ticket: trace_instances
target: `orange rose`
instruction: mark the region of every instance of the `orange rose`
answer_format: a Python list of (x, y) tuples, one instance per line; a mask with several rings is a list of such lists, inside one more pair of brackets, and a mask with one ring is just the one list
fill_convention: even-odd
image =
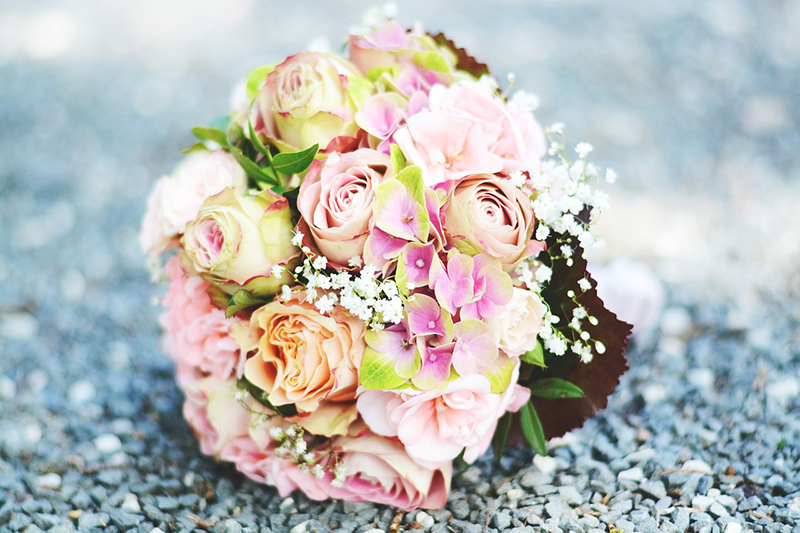
[(267, 393), (267, 400), (274, 406), (295, 405), (299, 415), (290, 419), (313, 433), (325, 435), (342, 434), (356, 417), (355, 397), (358, 384), (358, 366), (365, 347), (363, 322), (340, 308), (334, 309), (329, 316), (321, 314), (308, 303), (274, 301), (253, 312), (250, 323), (237, 324), (232, 333), (237, 343), (249, 357), (245, 364), (244, 375), (249, 382)]

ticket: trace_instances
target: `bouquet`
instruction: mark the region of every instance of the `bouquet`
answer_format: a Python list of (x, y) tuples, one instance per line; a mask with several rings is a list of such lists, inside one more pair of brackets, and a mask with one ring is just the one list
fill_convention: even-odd
[(584, 251), (601, 243), (591, 227), (607, 200), (591, 183), (615, 178), (586, 161), (592, 146), (582, 143), (568, 152), (559, 125), (543, 130), (534, 117), (535, 97), (522, 91), (504, 92), (485, 66), (446, 38), (387, 21), (349, 37), (346, 56), (306, 51), (251, 72), (234, 111), (192, 131), (198, 140), (172, 175), (159, 179), (150, 196), (140, 235), (141, 244), (169, 282), (162, 319), (165, 349), (175, 361), (177, 380), (186, 397), (183, 412), (204, 453), (232, 464), (243, 474), (287, 494), (298, 489), (314, 500), (373, 501), (405, 509), (441, 507), (446, 503), (454, 462), (471, 463), (493, 446), (497, 454), (512, 438), (545, 455), (547, 440), (579, 426), (606, 402), (627, 365), (623, 353), (630, 327), (605, 309), (587, 272)]

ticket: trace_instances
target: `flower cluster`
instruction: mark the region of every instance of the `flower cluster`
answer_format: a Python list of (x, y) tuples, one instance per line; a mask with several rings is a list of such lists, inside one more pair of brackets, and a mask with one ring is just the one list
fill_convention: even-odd
[[(154, 262), (166, 257), (170, 288), (164, 303), (165, 348), (176, 362), (178, 382), (187, 396), (184, 412), (205, 453), (235, 464), (247, 477), (276, 486), (282, 495), (298, 489), (314, 499), (370, 500), (407, 509), (441, 507), (446, 501), (454, 459), (472, 463), (493, 444), (501, 450), (515, 415), (534, 450), (544, 454), (544, 439), (555, 434), (538, 399), (581, 398), (588, 395), (552, 362), (571, 357), (580, 364), (593, 364), (610, 339), (595, 315), (608, 319), (585, 269), (583, 250), (601, 243), (590, 227), (607, 200), (590, 184), (600, 173), (587, 159), (589, 144), (577, 145), (578, 161), (570, 162), (559, 127), (542, 130), (532, 113), (539, 100), (520, 91), (508, 99), (483, 65), (447, 40), (379, 17), (369, 29), (349, 36), (347, 58), (327, 53), (299, 53), (278, 64), (257, 68), (248, 78), (245, 100), (225, 119), (192, 131), (199, 139), (175, 173), (159, 180), (151, 196), (141, 230), (141, 244)], [(611, 346), (625, 347), (616, 332)]]

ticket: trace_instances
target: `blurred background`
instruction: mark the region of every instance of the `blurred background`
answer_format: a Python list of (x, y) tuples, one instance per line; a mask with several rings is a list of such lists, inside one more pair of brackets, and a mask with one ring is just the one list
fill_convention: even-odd
[[(30, 446), (41, 438), (73, 442), (100, 417), (134, 417), (144, 400), (156, 412), (178, 412), (179, 395), (170, 379), (172, 365), (160, 351), (154, 300), (164, 289), (151, 286), (136, 237), (147, 195), (155, 180), (179, 162), (179, 150), (192, 144), (190, 129), (228, 111), (231, 90), (252, 68), (279, 60), (326, 37), (335, 49), (372, 3), (359, 1), (155, 0), (112, 2), (97, 0), (0, 0), (0, 400), (18, 399), (9, 408), (0, 407), (0, 422), (20, 429), (6, 435), (5, 448)], [(645, 262), (665, 283), (670, 299), (689, 305), (713, 305), (729, 328), (743, 328), (769, 322), (772, 315), (800, 319), (800, 106), (800, 1), (796, 0), (494, 0), (407, 0), (400, 5), (399, 20), (408, 26), (419, 20), (430, 32), (442, 31), (487, 65), (505, 85), (508, 72), (515, 72), (515, 86), (540, 96), (540, 123), (564, 122), (569, 144), (587, 141), (594, 145), (593, 162), (613, 168), (620, 177), (609, 191), (612, 208), (600, 219), (607, 248), (594, 258), (600, 263), (621, 255)], [(780, 348), (785, 357), (775, 368), (792, 368), (790, 342), (798, 343), (796, 330), (783, 330)], [(689, 314), (671, 313), (673, 331), (687, 331)], [(769, 327), (754, 332), (756, 345), (769, 346), (774, 332)], [(68, 405), (86, 415), (76, 423), (56, 414)], [(796, 379), (788, 394), (798, 396)]]

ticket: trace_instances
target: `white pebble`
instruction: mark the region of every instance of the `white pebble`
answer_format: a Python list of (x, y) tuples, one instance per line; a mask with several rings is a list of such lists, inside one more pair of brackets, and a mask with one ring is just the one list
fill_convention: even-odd
[(36, 444), (41, 440), (42, 436), (42, 430), (40, 426), (36, 424), (29, 424), (24, 428), (23, 432), (23, 436), (27, 443), (32, 444)]
[(27, 381), (30, 388), (33, 392), (40, 392), (47, 386), (49, 379), (46, 373), (42, 370), (33, 370), (28, 376)]
[(96, 388), (90, 381), (86, 380), (76, 381), (69, 389), (68, 394), (70, 402), (75, 405), (82, 405), (94, 399), (96, 395)]
[(305, 521), (293, 527), (290, 531), (290, 533), (306, 533), (307, 529), (307, 522), (309, 521)]
[(158, 527), (154, 527), (156, 528), (151, 529), (149, 533), (166, 533)]
[(83, 297), (86, 291), (86, 279), (78, 270), (72, 269), (66, 271), (63, 275), (61, 281), (61, 291), (63, 296), (67, 299), (73, 301), (80, 301)]
[(729, 522), (725, 528), (723, 533), (741, 533), (743, 530), (743, 526), (740, 524), (736, 522)]
[(524, 492), (520, 489), (515, 489), (517, 488), (513, 489), (510, 489), (506, 494), (507, 498), (511, 501), (517, 500), (521, 498), (524, 494)]
[(38, 330), (38, 322), (34, 316), (28, 313), (23, 312), (6, 314), (0, 321), (0, 337), (12, 340), (26, 340), (34, 337)]
[(196, 477), (195, 476), (194, 472), (188, 472), (184, 477), (182, 481), (185, 486), (190, 487), (194, 485)]
[(15, 382), (6, 376), (0, 376), (0, 398), (4, 400), (10, 400), (14, 398), (16, 394), (16, 386)]
[(638, 463), (645, 462), (655, 457), (658, 453), (652, 448), (640, 448), (640, 449), (630, 453), (625, 458), (626, 461), (633, 463)]
[(691, 327), (692, 318), (685, 309), (678, 307), (672, 307), (664, 310), (661, 319), (661, 332), (668, 336), (681, 336), (687, 332)]
[(41, 488), (52, 489), (54, 490), (60, 488), (62, 480), (61, 476), (56, 473), (50, 473), (39, 476), (37, 479), (37, 485)]
[(691, 503), (692, 507), (699, 510), (704, 512), (714, 503), (714, 499), (710, 497), (701, 495), (696, 495), (698, 496), (693, 497)]
[(278, 509), (282, 510), (293, 505), (294, 503), (294, 499), (290, 497), (286, 497), (280, 504)]
[(687, 373), (687, 378), (689, 382), (701, 389), (706, 390), (710, 390), (713, 386), (715, 379), (714, 373), (711, 369), (705, 368), (696, 368), (694, 369), (690, 369)]
[(546, 474), (550, 474), (556, 471), (557, 467), (556, 459), (548, 456), (535, 455), (533, 459), (533, 463), (541, 472)]
[(793, 499), (787, 504), (787, 508), (790, 510), (794, 512), (800, 512), (800, 497), (798, 497)]
[(115, 435), (107, 433), (99, 436), (94, 439), (94, 445), (99, 452), (105, 454), (109, 454), (114, 453), (120, 450), (122, 446), (120, 439)]
[(707, 496), (708, 496), (715, 499), (721, 495), (721, 491), (716, 488), (712, 488), (707, 491)]
[(374, 528), (366, 531), (363, 533), (385, 533), (385, 531), (381, 529)]
[(706, 474), (712, 474), (713, 472), (712, 468), (705, 462), (701, 460), (690, 460), (683, 463), (682, 470)]
[(110, 427), (113, 433), (117, 435), (124, 434), (129, 434), (133, 432), (134, 426), (132, 420), (121, 418), (119, 418), (112, 421)]
[(642, 396), (647, 404), (653, 404), (658, 403), (664, 400), (668, 397), (668, 389), (662, 385), (655, 383), (651, 383), (644, 387), (642, 391)]
[(766, 394), (772, 398), (783, 404), (788, 403), (791, 399), (800, 395), (800, 382), (794, 377), (788, 377), (774, 381), (766, 386)]
[(424, 530), (430, 530), (434, 524), (434, 520), (432, 516), (428, 514), (423, 511), (419, 511), (415, 516), (415, 520), (421, 525)]
[(638, 482), (642, 481), (645, 477), (644, 472), (641, 467), (633, 467), (633, 468), (626, 470), (621, 471), (617, 476), (619, 480), (626, 480)]
[(136, 495), (131, 493), (125, 494), (124, 500), (121, 506), (123, 510), (135, 513), (141, 511), (141, 507)]

